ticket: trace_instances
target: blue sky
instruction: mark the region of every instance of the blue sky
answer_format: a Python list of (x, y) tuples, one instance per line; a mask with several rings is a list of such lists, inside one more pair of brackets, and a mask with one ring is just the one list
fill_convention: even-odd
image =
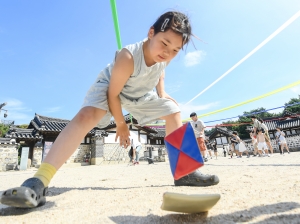
[[(116, 0), (122, 41), (123, 46), (145, 39), (148, 30), (160, 14), (173, 9), (187, 13), (191, 20), (193, 32), (205, 42), (193, 39), (195, 47), (191, 44), (170, 63), (166, 70), (166, 91), (181, 104), (183, 119), (188, 118), (190, 113), (194, 111), (201, 114), (223, 108), (261, 95), (299, 80), (300, 74), (300, 18), (297, 19), (219, 82), (189, 104), (185, 104), (219, 77), (245, 56), (277, 29), (300, 10), (300, 0), (246, 0), (240, 1), (232, 0), (220, 1), (188, 0), (167, 0), (161, 1), (151, 0)], [(15, 124), (28, 124), (35, 114), (71, 120), (81, 107), (85, 94), (96, 78), (98, 73), (113, 59), (117, 46), (109, 0), (90, 0), (40, 1), (36, 0), (26, 1), (0, 1), (0, 104), (7, 101), (8, 116), (6, 120), (15, 120)], [(281, 106), (291, 98), (297, 98), (300, 93), (300, 85), (293, 88), (249, 104), (204, 118), (203, 122), (240, 115), (245, 111), (260, 107), (271, 108)], [(2, 111), (1, 119), (5, 121)]]

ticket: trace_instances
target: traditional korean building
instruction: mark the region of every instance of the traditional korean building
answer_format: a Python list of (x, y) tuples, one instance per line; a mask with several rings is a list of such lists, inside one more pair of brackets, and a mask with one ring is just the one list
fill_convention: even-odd
[[(281, 116), (268, 118), (263, 119), (265, 124), (268, 128), (271, 141), (272, 145), (274, 149), (278, 149), (278, 145), (276, 143), (275, 139), (276, 127), (280, 127), (282, 131), (284, 131), (290, 147), (298, 148), (298, 144), (292, 144), (295, 142), (299, 142), (300, 136), (300, 116), (291, 112), (284, 110)], [(217, 141), (217, 145), (220, 147), (226, 146), (231, 144), (230, 138), (232, 137), (232, 131), (231, 131), (225, 127), (219, 127), (217, 126), (214, 131), (209, 137), (210, 141), (214, 139)], [(243, 139), (247, 144), (251, 143), (251, 139)], [(253, 126), (247, 126), (247, 130), (250, 132), (253, 128)]]
[[(11, 126), (6, 136), (6, 142), (13, 142), (24, 147), (29, 147), (29, 158), (32, 166), (39, 165), (51, 147), (52, 144), (60, 133), (70, 121), (65, 119), (54, 118), (36, 114), (30, 122), (27, 129), (19, 128), (14, 125)], [(97, 127), (93, 128), (82, 140), (81, 144), (67, 162), (70, 163), (84, 163), (87, 161), (92, 164), (98, 164), (105, 160), (123, 160), (128, 158), (127, 151), (120, 147), (118, 143), (115, 142), (116, 130), (116, 125), (114, 121), (111, 121), (109, 125), (104, 129), (100, 129)], [(164, 135), (161, 130), (158, 131), (154, 129), (138, 125), (136, 119), (128, 114), (124, 116), (124, 118), (129, 127), (131, 135), (136, 137), (144, 146), (146, 151), (148, 145), (154, 146), (152, 145), (164, 145), (163, 138)], [(1, 159), (1, 148), (0, 151), (0, 163)]]

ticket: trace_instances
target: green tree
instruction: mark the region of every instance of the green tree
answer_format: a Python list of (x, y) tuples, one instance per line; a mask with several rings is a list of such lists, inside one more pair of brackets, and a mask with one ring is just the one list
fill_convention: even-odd
[(9, 128), (9, 126), (2, 124), (0, 124), (0, 137), (4, 137), (7, 132), (8, 132)]
[(28, 124), (20, 124), (22, 125), (17, 125), (18, 129), (19, 128), (27, 129), (28, 128)]
[(204, 130), (205, 134), (205, 136), (208, 136), (212, 134), (215, 129), (216, 128), (212, 128), (209, 130)]
[(293, 106), (287, 107), (286, 106), (286, 110), (290, 111), (290, 112), (299, 114), (300, 112), (300, 97), (299, 99), (295, 98), (291, 98), (286, 104), (285, 102), (285, 106), (290, 104), (299, 103), (299, 104)]

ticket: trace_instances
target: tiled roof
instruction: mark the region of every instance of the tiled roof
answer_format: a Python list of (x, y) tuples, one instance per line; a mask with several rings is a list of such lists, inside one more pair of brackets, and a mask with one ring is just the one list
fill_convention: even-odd
[[(128, 115), (124, 115), (124, 119), (127, 124), (132, 122), (131, 121), (131, 119), (133, 124), (138, 124), (137, 120), (130, 114), (126, 114)], [(104, 130), (114, 128), (116, 127), (116, 124), (114, 120), (112, 120), (107, 127), (103, 128)]]
[(29, 128), (33, 128), (40, 131), (60, 132), (63, 130), (70, 121), (69, 120), (53, 118), (35, 114), (35, 116), (33, 120), (32, 119), (28, 127)]
[(282, 129), (296, 128), (300, 128), (300, 118), (289, 118), (285, 120), (275, 120), (267, 121), (269, 120), (264, 121), (265, 125), (268, 127), (269, 131), (276, 130), (276, 128), (277, 126), (281, 128)]
[(150, 128), (153, 130), (157, 132), (158, 133), (154, 133), (148, 134), (151, 136), (149, 137), (156, 138), (164, 138), (166, 136), (165, 129), (166, 128)]
[(0, 138), (0, 144), (11, 144), (15, 142), (11, 142), (11, 138)]
[(41, 139), (42, 137), (37, 130), (33, 129), (34, 128), (30, 129), (17, 128), (12, 126), (6, 134), (6, 137), (10, 138), (25, 139)]
[[(56, 132), (58, 133), (62, 131), (70, 121), (70, 120), (54, 118), (50, 117), (43, 116), (41, 115), (35, 114), (35, 116), (33, 120), (32, 119), (28, 127), (29, 129), (31, 128), (41, 133), (46, 132)], [(103, 130), (99, 130), (99, 128), (93, 128), (89, 133), (93, 135), (97, 132), (97, 134), (107, 135), (107, 133)]]
[(232, 131), (228, 129), (225, 127), (220, 127), (216, 126), (214, 131), (213, 131), (209, 137), (209, 139), (211, 139), (215, 138), (217, 134), (222, 134), (228, 137), (231, 137), (232, 135)]

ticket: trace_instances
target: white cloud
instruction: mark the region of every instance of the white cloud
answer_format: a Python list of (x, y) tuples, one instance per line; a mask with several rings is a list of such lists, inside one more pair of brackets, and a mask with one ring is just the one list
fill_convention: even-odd
[(53, 107), (45, 109), (43, 113), (53, 113), (57, 112), (61, 110), (61, 107), (57, 106), (59, 107)]
[(190, 104), (186, 105), (179, 103), (179, 106), (181, 110), (181, 117), (183, 120), (188, 119), (190, 115), (192, 112), (196, 112), (198, 114), (196, 115), (201, 115), (200, 111), (210, 109), (219, 105), (219, 102), (214, 102), (210, 103), (202, 105), (196, 105)]
[(206, 54), (206, 52), (202, 51), (193, 51), (195, 52), (190, 52), (185, 55), (184, 62), (186, 67), (194, 66), (194, 65), (198, 64), (202, 61)]
[(300, 87), (298, 86), (291, 88), (291, 91), (295, 93), (300, 94)]

